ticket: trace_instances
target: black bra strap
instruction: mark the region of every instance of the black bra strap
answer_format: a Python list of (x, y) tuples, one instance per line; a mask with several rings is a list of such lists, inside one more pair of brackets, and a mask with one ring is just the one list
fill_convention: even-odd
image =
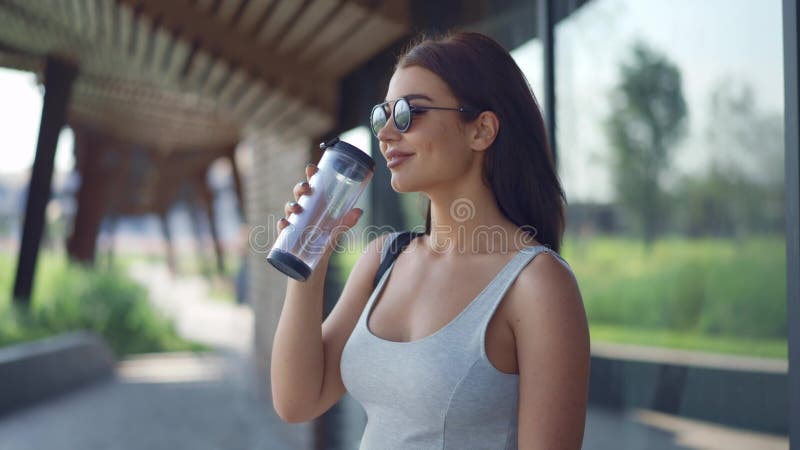
[(415, 238), (425, 233), (419, 232), (415, 232), (407, 231), (397, 234), (393, 241), (384, 243), (389, 246), (389, 248), (381, 262), (375, 276), (373, 284), (373, 289), (377, 286), (386, 270), (390, 267), (400, 252)]

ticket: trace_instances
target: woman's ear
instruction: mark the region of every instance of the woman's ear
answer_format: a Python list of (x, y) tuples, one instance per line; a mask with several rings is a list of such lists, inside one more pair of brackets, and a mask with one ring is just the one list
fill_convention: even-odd
[(478, 151), (484, 151), (490, 148), (496, 138), (499, 131), (499, 120), (495, 113), (491, 111), (484, 111), (472, 122), (471, 137), (471, 149)]

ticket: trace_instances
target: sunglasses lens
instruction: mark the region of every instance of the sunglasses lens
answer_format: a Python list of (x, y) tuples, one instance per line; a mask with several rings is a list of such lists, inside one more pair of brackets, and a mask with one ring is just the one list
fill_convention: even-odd
[(372, 110), (370, 120), (371, 126), (373, 133), (377, 136), (381, 129), (386, 125), (387, 120), (387, 115), (385, 110), (382, 105), (376, 105)]
[(393, 112), (394, 121), (396, 126), (399, 131), (404, 132), (408, 130), (411, 124), (411, 112), (410, 107), (408, 103), (405, 99), (401, 98), (396, 101)]

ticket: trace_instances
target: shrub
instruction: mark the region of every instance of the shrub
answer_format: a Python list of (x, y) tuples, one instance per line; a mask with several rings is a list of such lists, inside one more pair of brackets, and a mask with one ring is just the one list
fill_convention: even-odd
[(625, 239), (597, 238), (580, 244), (580, 248), (567, 246), (565, 255), (575, 271), (581, 288), (590, 323), (630, 326), (639, 329), (645, 328), (702, 333), (707, 335), (752, 338), (785, 339), (787, 328), (784, 242), (781, 237), (752, 238), (745, 242), (719, 239), (667, 239), (657, 242), (651, 252), (646, 252), (638, 241)]
[(54, 334), (79, 330), (93, 331), (103, 336), (117, 356), (139, 353), (166, 351), (200, 350), (206, 347), (180, 339), (177, 334), (172, 323), (156, 311), (149, 302), (144, 288), (117, 270), (96, 270), (67, 263), (65, 259), (44, 255), (40, 260), (30, 310), (22, 310), (10, 304), (8, 293), (0, 301), (0, 345), (32, 339)]

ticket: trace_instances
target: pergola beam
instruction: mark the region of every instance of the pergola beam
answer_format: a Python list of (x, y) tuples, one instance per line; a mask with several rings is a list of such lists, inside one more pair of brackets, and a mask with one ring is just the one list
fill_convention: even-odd
[[(71, 260), (87, 264), (93, 264), (95, 260), (97, 236), (99, 234), (110, 196), (130, 169), (130, 155), (123, 153), (112, 139), (100, 132), (72, 124), (75, 141), (76, 167), (81, 177), (81, 183), (76, 196), (77, 205), (71, 234), (66, 242), (67, 252)], [(118, 153), (119, 158), (100, 158), (96, 156), (111, 151)], [(110, 166), (108, 161), (120, 161)]]
[(270, 85), (281, 84), (291, 96), (298, 98), (308, 105), (332, 114), (334, 107), (332, 94), (335, 90), (335, 84), (332, 79), (313, 65), (295, 62), (290, 55), (283, 55), (266, 45), (255, 42), (252, 38), (213, 15), (195, 8), (186, 0), (117, 0), (122, 3), (138, 10), (141, 14), (154, 20), (159, 17), (162, 25), (172, 30), (181, 30), (181, 35), (187, 42), (194, 42), (205, 51), (227, 61), (233, 67), (239, 67), (252, 74), (256, 78), (262, 78)]
[(50, 198), (56, 148), (61, 129), (64, 125), (73, 81), (77, 73), (77, 68), (70, 63), (52, 58), (48, 58), (45, 65), (45, 92), (36, 152), (29, 186), (26, 209), (13, 295), (15, 302), (28, 306), (32, 290), (41, 237), (45, 229), (45, 210)]

